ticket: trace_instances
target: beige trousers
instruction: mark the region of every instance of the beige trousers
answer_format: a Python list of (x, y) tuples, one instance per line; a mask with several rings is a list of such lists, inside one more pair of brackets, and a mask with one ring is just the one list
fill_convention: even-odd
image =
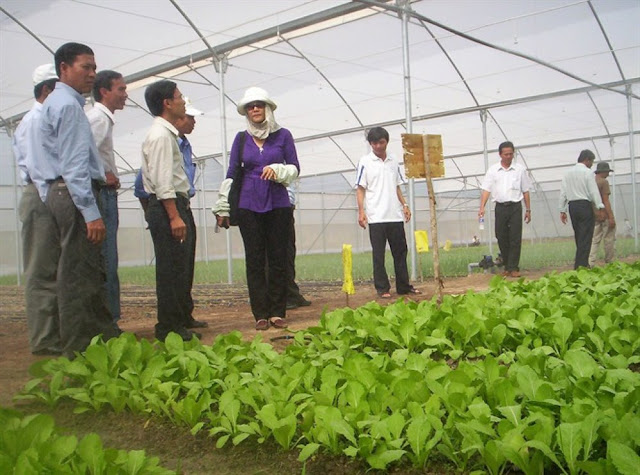
[(596, 222), (593, 236), (591, 249), (589, 257), (589, 263), (590, 267), (594, 267), (600, 242), (604, 240), (605, 259), (605, 263), (609, 263), (614, 259), (615, 249), (615, 233), (616, 229), (614, 225), (611, 229), (608, 225), (608, 220), (600, 222)]

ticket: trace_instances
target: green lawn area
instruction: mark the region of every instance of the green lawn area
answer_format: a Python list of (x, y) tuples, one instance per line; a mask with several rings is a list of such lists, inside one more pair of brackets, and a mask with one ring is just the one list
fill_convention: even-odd
[[(533, 244), (529, 242), (523, 243), (521, 262), (521, 268), (525, 270), (536, 270), (570, 265), (574, 258), (575, 246), (572, 240), (552, 240)], [(329, 254), (299, 255), (296, 260), (296, 281), (342, 281), (342, 259), (340, 253)], [(469, 263), (480, 261), (485, 254), (489, 254), (488, 245), (477, 247), (456, 247), (447, 252), (440, 250), (440, 260), (443, 276), (462, 276), (467, 274), (467, 267)], [(203, 284), (227, 282), (227, 260), (219, 260), (207, 262), (196, 262), (195, 283)], [(155, 285), (155, 266), (137, 266), (135, 267), (122, 267), (118, 270), (122, 284)], [(353, 280), (372, 280), (371, 253), (367, 252), (353, 254)], [(640, 254), (634, 251), (634, 239), (627, 238), (616, 240), (616, 253), (619, 258)], [(233, 259), (234, 282), (246, 283), (244, 259)], [(433, 275), (432, 252), (422, 256), (422, 267), (425, 277)], [(16, 285), (16, 275), (0, 276), (0, 285)], [(391, 254), (387, 251), (387, 269), (391, 274), (393, 269)], [(494, 259), (499, 251), (496, 243), (493, 248)]]

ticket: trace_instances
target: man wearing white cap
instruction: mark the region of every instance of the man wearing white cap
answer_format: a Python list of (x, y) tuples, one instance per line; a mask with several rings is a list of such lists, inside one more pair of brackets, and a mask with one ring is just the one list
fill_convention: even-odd
[(105, 223), (106, 231), (106, 238), (102, 245), (102, 252), (105, 260), (106, 276), (105, 288), (107, 295), (107, 300), (117, 332), (121, 332), (117, 323), (121, 316), (120, 295), (120, 285), (118, 275), (118, 263), (117, 232), (119, 223), (118, 208), (118, 191), (120, 184), (115, 158), (113, 143), (113, 135), (114, 115), (115, 111), (123, 109), (128, 96), (126, 90), (127, 86), (121, 73), (109, 70), (103, 70), (97, 74), (93, 87), (92, 94), (96, 104), (86, 114), (90, 124), (93, 136), (105, 170), (106, 183), (100, 190), (99, 195), (102, 215)]
[[(184, 170), (189, 181), (189, 190), (188, 195), (190, 199), (195, 195), (195, 180), (196, 166), (193, 162), (193, 154), (192, 147), (186, 136), (193, 132), (196, 122), (195, 117), (205, 114), (193, 106), (189, 98), (185, 96), (185, 117), (178, 120), (176, 127), (179, 133), (178, 140), (178, 144), (183, 158), (184, 166)], [(187, 220), (190, 220), (189, 227), (193, 229), (192, 240), (190, 237), (184, 242), (188, 244), (187, 268), (188, 280), (189, 284), (187, 298), (189, 314), (185, 324), (185, 328), (201, 328), (208, 327), (207, 322), (195, 320), (193, 316), (194, 303), (192, 297), (192, 289), (194, 272), (196, 249), (196, 227), (191, 209), (189, 207), (186, 211)], [(136, 177), (134, 189), (134, 195), (139, 199), (144, 210), (146, 211), (150, 195), (144, 189), (141, 170)]]
[(22, 239), (25, 276), (25, 296), (30, 348), (33, 354), (42, 355), (57, 355), (61, 353), (60, 343), (56, 281), (57, 264), (60, 251), (59, 246), (51, 243), (51, 236), (55, 231), (55, 224), (52, 216), (43, 201), (46, 195), (41, 198), (40, 191), (46, 188), (41, 172), (49, 166), (32, 140), (38, 132), (38, 125), (41, 115), (43, 102), (53, 90), (58, 79), (54, 64), (44, 64), (35, 69), (33, 76), (35, 102), (30, 111), (24, 116), (15, 132), (12, 143), (16, 160), (25, 184), (19, 207), (20, 218), (22, 222)]

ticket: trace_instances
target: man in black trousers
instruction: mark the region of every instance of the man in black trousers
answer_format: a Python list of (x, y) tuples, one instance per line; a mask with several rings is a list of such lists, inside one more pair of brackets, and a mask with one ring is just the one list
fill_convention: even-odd
[(575, 235), (576, 249), (574, 268), (583, 267), (589, 267), (589, 258), (595, 223), (595, 215), (593, 209), (594, 204), (598, 213), (602, 213), (604, 207), (596, 181), (595, 174), (590, 170), (596, 158), (592, 150), (582, 150), (578, 158), (577, 164), (565, 173), (562, 180), (559, 202), (560, 217), (563, 224), (567, 224), (567, 207)]

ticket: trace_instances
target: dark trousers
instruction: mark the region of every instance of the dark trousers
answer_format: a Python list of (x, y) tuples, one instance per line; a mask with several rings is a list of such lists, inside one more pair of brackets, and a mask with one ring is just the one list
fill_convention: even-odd
[(522, 230), (523, 217), (522, 216), (522, 206), (521, 202), (508, 202), (506, 203), (496, 203), (495, 214), (496, 221), (495, 226), (495, 232), (506, 272), (519, 270), (519, 264), (521, 252)]
[(192, 302), (190, 294), (191, 280), (188, 263), (190, 250), (193, 246), (192, 241), (196, 239), (192, 216), (189, 207), (189, 201), (186, 197), (178, 196), (176, 200), (176, 207), (179, 214), (186, 226), (186, 238), (182, 243), (174, 238), (172, 234), (168, 215), (161, 201), (157, 199), (155, 195), (151, 195), (147, 209), (146, 216), (153, 242), (156, 259), (156, 270), (157, 322), (155, 329), (156, 338), (164, 338), (170, 332), (181, 333), (190, 315)]
[[(246, 274), (252, 312), (256, 320), (278, 317), (282, 318), (286, 317), (286, 304), (288, 275), (287, 268), (287, 249), (292, 217), (292, 208), (277, 208), (265, 213), (258, 213), (245, 209), (239, 208), (238, 213), (238, 221), (245, 248), (246, 268)], [(267, 258), (269, 263), (269, 271), (267, 277)]]
[(188, 242), (190, 246), (187, 255), (187, 279), (188, 283), (187, 296), (188, 322), (193, 321), (192, 313), (194, 308), (194, 304), (192, 296), (192, 291), (194, 276), (196, 249), (197, 232), (193, 214), (189, 207), (186, 214), (190, 222), (186, 225), (188, 229), (193, 229), (193, 239), (185, 240), (185, 243)]
[(54, 218), (46, 205), (42, 201), (34, 184), (29, 184), (24, 188), (19, 207), (19, 212), (22, 228), (23, 257), (25, 276), (25, 299), (30, 348), (32, 352), (47, 350), (52, 351), (60, 351), (61, 347), (60, 339), (57, 288), (57, 271), (60, 254), (59, 242), (52, 238), (57, 230)]
[(407, 264), (406, 260), (407, 256), (407, 244), (403, 222), (392, 222), (388, 223), (377, 223), (369, 225), (369, 234), (372, 247), (372, 254), (374, 277), (374, 285), (378, 293), (390, 292), (390, 282), (385, 267), (385, 254), (386, 244), (388, 241), (390, 247), (394, 263), (396, 290), (398, 294), (408, 294), (412, 287), (409, 281)]
[(295, 262), (297, 250), (296, 247), (296, 237), (295, 226), (294, 209), (292, 206), (292, 214), (287, 251), (287, 274), (288, 278), (287, 289), (287, 301), (291, 303), (298, 303), (303, 298), (300, 292), (299, 287), (295, 281), (296, 272), (295, 269)]
[[(105, 340), (115, 335), (111, 314), (107, 305), (105, 287), (105, 268), (100, 245), (92, 244), (87, 238), (87, 228), (83, 217), (76, 207), (66, 186), (62, 179), (52, 183), (47, 199), (47, 206), (51, 212), (56, 224), (56, 235), (51, 238), (60, 244), (60, 256), (57, 269), (57, 289), (60, 324), (60, 337), (63, 355), (72, 358), (75, 351), (84, 351), (93, 337), (102, 333)], [(93, 191), (97, 200), (97, 190)]]
[(118, 258), (117, 235), (119, 224), (118, 197), (118, 191), (114, 188), (105, 187), (101, 189), (99, 194), (101, 211), (106, 229), (106, 237), (102, 244), (102, 250), (106, 271), (106, 279), (105, 286), (107, 297), (107, 302), (114, 321), (117, 322), (121, 317), (120, 292), (120, 285), (118, 273)]
[(589, 256), (591, 248), (595, 222), (595, 217), (591, 202), (587, 200), (576, 200), (569, 202), (569, 213), (575, 237), (576, 249), (574, 268), (583, 267), (589, 267)]

